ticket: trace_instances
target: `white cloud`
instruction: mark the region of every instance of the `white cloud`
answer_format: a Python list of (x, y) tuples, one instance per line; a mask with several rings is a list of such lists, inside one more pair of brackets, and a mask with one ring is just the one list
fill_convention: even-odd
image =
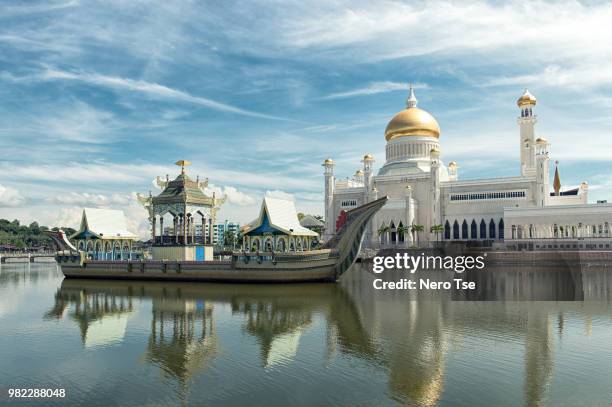
[(227, 203), (229, 204), (241, 206), (249, 206), (255, 204), (256, 202), (255, 198), (245, 193), (240, 191), (234, 187), (230, 186), (226, 186), (222, 188), (217, 186), (210, 184), (205, 190), (206, 193), (210, 195), (214, 192), (217, 198), (224, 196), (228, 197), (227, 198)]
[(48, 67), (37, 74), (18, 77), (5, 73), (2, 78), (9, 79), (15, 82), (46, 81), (57, 81), (61, 80), (82, 82), (90, 85), (132, 92), (144, 95), (150, 98), (158, 100), (166, 100), (184, 102), (206, 107), (218, 111), (232, 113), (246, 116), (262, 118), (273, 120), (290, 120), (284, 118), (260, 113), (236, 107), (231, 105), (218, 102), (208, 98), (192, 95), (186, 92), (156, 83), (115, 76), (111, 76), (87, 72), (80, 72), (64, 71)]
[(562, 86), (566, 87), (595, 86), (612, 83), (612, 69), (596, 65), (580, 65), (562, 67), (558, 65), (551, 65), (547, 66), (542, 70), (531, 74), (512, 76), (504, 76), (491, 79), (483, 84), (485, 86), (517, 86), (536, 85), (539, 87), (543, 87), (547, 86), (554, 87)]
[(54, 115), (35, 119), (35, 124), (39, 129), (39, 133), (64, 140), (91, 143), (105, 143), (113, 140), (111, 126), (113, 118), (113, 114), (105, 111), (99, 110), (81, 101), (78, 101), (68, 108), (61, 110)]
[(24, 204), (26, 201), (25, 197), (23, 197), (19, 191), (13, 188), (5, 186), (0, 184), (0, 207), (16, 207)]
[(110, 195), (87, 193), (70, 192), (70, 193), (58, 195), (48, 199), (49, 203), (64, 205), (95, 206), (126, 205), (130, 203), (133, 199), (131, 195), (114, 194)]
[[(352, 97), (356, 96), (369, 95), (390, 92), (400, 90), (406, 90), (410, 87), (408, 83), (404, 83), (385, 81), (380, 82), (373, 82), (364, 87), (362, 87), (342, 92), (332, 93), (320, 99), (336, 99)], [(416, 89), (421, 89), (428, 88), (428, 84), (418, 83), (412, 85)]]
[(280, 190), (267, 190), (265, 194), (266, 197), (270, 197), (275, 198), (288, 200), (295, 201), (295, 197), (293, 194)]

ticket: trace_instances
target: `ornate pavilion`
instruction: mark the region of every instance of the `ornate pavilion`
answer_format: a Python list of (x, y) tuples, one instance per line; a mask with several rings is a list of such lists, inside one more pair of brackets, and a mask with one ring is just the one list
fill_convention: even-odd
[(310, 250), (313, 243), (318, 240), (319, 234), (300, 225), (293, 201), (268, 197), (264, 197), (258, 218), (242, 228), (244, 250), (255, 252), (261, 251), (270, 252), (274, 251), (279, 252)]
[(148, 211), (151, 228), (154, 259), (183, 260), (212, 260), (213, 227), (218, 209), (225, 201), (225, 197), (218, 199), (213, 191), (212, 197), (205, 194), (205, 189), (208, 184), (208, 180), (200, 181), (199, 176), (194, 181), (185, 173), (185, 167), (191, 165), (189, 161), (181, 160), (174, 163), (181, 167), (181, 172), (174, 180), (170, 180), (167, 174), (165, 181), (160, 177), (155, 178), (157, 185), (164, 190), (158, 195), (145, 197), (138, 195), (138, 199)]
[(85, 208), (83, 211), (80, 226), (77, 232), (69, 238), (79, 250), (85, 251), (89, 258), (96, 260), (129, 260), (133, 259), (132, 246), (138, 236), (128, 231), (125, 215), (121, 210), (90, 208)]

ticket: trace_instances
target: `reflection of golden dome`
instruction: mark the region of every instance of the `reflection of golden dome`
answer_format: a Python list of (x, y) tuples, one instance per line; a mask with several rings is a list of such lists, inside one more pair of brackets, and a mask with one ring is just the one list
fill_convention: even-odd
[(391, 140), (398, 137), (409, 136), (426, 136), (439, 138), (440, 130), (438, 123), (432, 115), (421, 109), (417, 108), (418, 101), (415, 96), (412, 86), (411, 85), (407, 104), (407, 108), (401, 111), (394, 116), (388, 124), (385, 131), (385, 137), (387, 141)]
[(517, 101), (517, 106), (521, 107), (525, 105), (535, 105), (536, 103), (536, 99), (526, 88), (523, 94)]

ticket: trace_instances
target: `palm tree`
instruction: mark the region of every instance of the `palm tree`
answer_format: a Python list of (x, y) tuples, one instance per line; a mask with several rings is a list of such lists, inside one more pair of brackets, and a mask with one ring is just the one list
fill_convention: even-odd
[(413, 231), (416, 235), (416, 246), (420, 245), (419, 244), (419, 233), (423, 231), (424, 229), (423, 225), (413, 224), (411, 226), (412, 233)]
[(386, 234), (390, 231), (390, 227), (383, 224), (383, 226), (382, 224), (378, 230), (378, 234), (381, 238), (382, 241), (382, 236)]
[[(400, 235), (404, 240), (405, 241), (404, 234), (405, 236), (405, 233), (409, 232), (409, 228), (402, 225), (401, 225), (397, 227), (396, 231), (399, 237)], [(399, 241), (399, 238), (398, 239)]]
[(431, 232), (436, 234), (436, 240), (439, 246), (440, 238), (439, 240), (440, 235), (444, 230), (444, 226), (441, 224), (436, 224), (438, 225), (433, 225), (431, 228)]

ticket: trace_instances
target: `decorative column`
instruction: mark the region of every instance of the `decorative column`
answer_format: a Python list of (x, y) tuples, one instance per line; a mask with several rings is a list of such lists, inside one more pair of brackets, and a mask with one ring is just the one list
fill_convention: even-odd
[(406, 243), (408, 247), (413, 246), (414, 242), (414, 238), (413, 233), (411, 227), (414, 222), (414, 209), (412, 203), (412, 187), (408, 184), (405, 189), (405, 196), (406, 218), (406, 223), (405, 227), (409, 229), (407, 236)]
[(164, 233), (163, 220), (163, 215), (161, 215), (160, 218), (160, 243), (163, 244), (164, 242)]

